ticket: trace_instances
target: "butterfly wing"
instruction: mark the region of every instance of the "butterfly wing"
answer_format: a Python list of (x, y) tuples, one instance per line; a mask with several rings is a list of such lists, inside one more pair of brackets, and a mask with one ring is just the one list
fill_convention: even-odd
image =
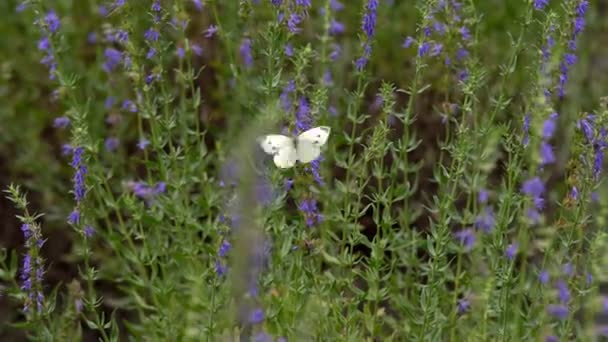
[(266, 153), (274, 156), (273, 160), (276, 166), (280, 168), (290, 168), (294, 166), (296, 162), (297, 156), (296, 150), (294, 144), (293, 139), (289, 137), (281, 135), (268, 135), (258, 139), (259, 144)]
[(297, 137), (297, 159), (302, 163), (308, 163), (318, 158), (321, 152), (321, 147), (326, 144), (330, 133), (330, 127), (325, 126), (321, 126), (305, 131)]

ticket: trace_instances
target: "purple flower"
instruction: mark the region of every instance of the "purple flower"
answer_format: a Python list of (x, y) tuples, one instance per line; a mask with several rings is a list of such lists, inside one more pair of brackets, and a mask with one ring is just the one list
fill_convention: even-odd
[(557, 113), (554, 113), (544, 122), (543, 127), (543, 137), (544, 139), (548, 139), (552, 138), (556, 130), (556, 123)]
[(153, 28), (150, 28), (144, 32), (144, 37), (146, 40), (155, 42), (158, 41), (159, 37), (159, 32)]
[(16, 6), (15, 11), (18, 13), (20, 13), (26, 10), (24, 9), (27, 9), (28, 3), (24, 2), (21, 2)]
[(87, 41), (91, 44), (95, 44), (97, 41), (97, 34), (94, 32), (89, 32), (87, 36)]
[(110, 152), (113, 152), (118, 148), (119, 144), (119, 139), (115, 137), (109, 137), (105, 140), (104, 145), (106, 150)]
[(312, 198), (302, 200), (299, 204), (298, 209), (304, 214), (306, 221), (306, 226), (311, 227), (318, 223), (322, 222), (322, 217), (319, 213), (316, 200)]
[(419, 57), (423, 57), (427, 55), (430, 50), (431, 44), (428, 42), (423, 42), (423, 43), (419, 45), (418, 51), (418, 55)]
[(201, 11), (203, 7), (203, 5), (201, 1), (202, 0), (192, 0), (193, 3), (195, 7), (198, 11)]
[(465, 298), (462, 298), (457, 301), (457, 313), (459, 314), (463, 314), (467, 312), (470, 308), (470, 302), (469, 300)]
[(345, 28), (344, 24), (336, 20), (332, 20), (330, 23), (329, 33), (332, 35), (338, 35), (344, 33), (345, 29)]
[(493, 228), (495, 225), (495, 219), (493, 211), (491, 207), (486, 207), (484, 211), (479, 215), (477, 216), (476, 223), (476, 227), (483, 229), (486, 232), (490, 232)]
[(543, 140), (540, 147), (541, 165), (545, 165), (550, 164), (555, 162), (555, 156), (552, 147), (548, 142), (544, 141)]
[(515, 257), (518, 251), (518, 245), (515, 243), (511, 243), (507, 248), (505, 252), (505, 254), (507, 258), (507, 260), (512, 261)]
[(531, 117), (530, 113), (526, 113), (523, 124), (523, 135), (522, 144), (525, 146), (527, 146), (529, 142), (529, 132)]
[(156, 49), (151, 47), (151, 49), (150, 47), (147, 53), (146, 56), (147, 59), (153, 59), (156, 54)]
[(542, 195), (545, 191), (545, 187), (543, 181), (537, 176), (527, 181), (522, 185), (522, 187), (521, 191), (525, 194), (531, 196), (535, 198), (541, 197)]
[(74, 184), (74, 188), (73, 190), (76, 202), (79, 203), (84, 197), (86, 193), (85, 181), (85, 177), (87, 172), (87, 169), (85, 165), (78, 165), (75, 172), (73, 180)]
[(105, 61), (102, 66), (102, 69), (108, 73), (113, 71), (116, 67), (122, 60), (122, 56), (123, 57), (121, 52), (113, 48), (107, 48), (104, 52)]
[(538, 10), (544, 10), (544, 8), (548, 5), (549, 1), (550, 0), (534, 0), (534, 8)]
[(464, 40), (466, 41), (471, 40), (472, 37), (469, 30), (466, 26), (462, 26), (459, 31), (463, 39)]
[(129, 33), (127, 31), (123, 30), (118, 30), (115, 34), (115, 38), (117, 42), (123, 43), (127, 42), (129, 37)]
[(465, 48), (459, 48), (456, 53), (456, 60), (458, 61), (462, 61), (468, 57), (469, 53)]
[(215, 263), (215, 270), (217, 275), (221, 277), (222, 276), (227, 272), (227, 266), (224, 265), (221, 260), (217, 259)]
[(587, 117), (582, 119), (578, 121), (577, 126), (579, 128), (582, 130), (586, 138), (588, 143), (591, 143), (594, 139), (594, 132), (593, 128), (595, 117), (594, 115), (588, 115)]
[(125, 100), (124, 100), (121, 106), (121, 109), (124, 110), (128, 110), (128, 111), (133, 113), (137, 112), (137, 108), (136, 104), (132, 101), (128, 99), (127, 99)]
[(294, 180), (292, 179), (288, 179), (285, 181), (284, 188), (285, 186), (285, 191), (288, 192), (293, 188)]
[(295, 0), (296, 4), (296, 5), (308, 8), (309, 7), (311, 7), (311, 0)]
[(261, 332), (256, 333), (253, 339), (254, 341), (255, 342), (272, 342), (273, 340), (271, 336), (265, 332), (261, 331)]
[(210, 38), (214, 36), (218, 30), (218, 26), (211, 24), (205, 31), (205, 36), (206, 38)]
[(296, 133), (300, 133), (305, 131), (311, 128), (312, 124), (312, 119), (310, 116), (310, 108), (307, 100), (303, 95), (300, 99), (298, 108), (296, 112)]
[(563, 320), (567, 319), (569, 314), (569, 310), (567, 306), (563, 305), (559, 305), (553, 304), (547, 306), (547, 311), (550, 315), (555, 317), (561, 320)]
[(559, 280), (556, 285), (558, 292), (559, 299), (562, 304), (566, 304), (570, 301), (571, 297), (570, 291), (567, 285), (564, 281), (560, 280)]
[(197, 44), (193, 44), (191, 47), (192, 50), (195, 55), (201, 57), (203, 53), (203, 50), (201, 46)]
[(45, 23), (49, 31), (49, 32), (54, 33), (59, 29), (60, 23), (59, 16), (58, 18), (57, 14), (52, 10), (45, 15), (44, 20)]
[(263, 322), (264, 318), (264, 314), (263, 310), (258, 308), (251, 312), (249, 318), (249, 322), (252, 324), (259, 324)]
[(221, 257), (225, 257), (231, 248), (232, 246), (229, 241), (225, 240), (223, 240), (222, 243), (219, 248), (218, 252), (218, 256)]
[(247, 68), (250, 68), (253, 64), (252, 50), (251, 48), (252, 44), (251, 39), (247, 38), (244, 38), (242, 42), (239, 49), (240, 54), (244, 64)]
[(288, 29), (290, 32), (295, 34), (300, 32), (301, 30), (298, 26), (301, 22), (302, 21), (302, 17), (295, 13), (291, 13), (287, 21), (287, 25)]
[(549, 272), (548, 272), (544, 270), (539, 273), (538, 278), (541, 284), (545, 285), (549, 283), (550, 277)]
[(185, 52), (184, 48), (180, 46), (176, 49), (176, 53), (179, 59), (183, 59), (185, 56)]
[(413, 44), (416, 41), (411, 36), (407, 36), (402, 45), (403, 48), (410, 48)]
[(559, 338), (557, 336), (553, 335), (549, 335), (545, 337), (545, 342), (559, 342)]
[(137, 144), (137, 147), (141, 150), (145, 150), (145, 148), (151, 143), (145, 138), (141, 138)]
[(435, 57), (441, 54), (443, 47), (444, 46), (440, 43), (434, 43), (431, 50), (430, 56)]
[(54, 119), (53, 126), (56, 128), (65, 128), (69, 126), (70, 124), (70, 120), (68, 117), (62, 116)]
[(455, 233), (455, 236), (458, 241), (463, 245), (465, 252), (468, 252), (472, 250), (476, 241), (476, 237), (473, 229), (469, 228)]
[(68, 223), (75, 225), (79, 223), (80, 221), (80, 212), (76, 209), (75, 208), (68, 216)]
[(88, 225), (86, 225), (84, 229), (84, 234), (86, 238), (90, 238), (94, 235), (95, 231), (95, 230), (92, 226)]
[(159, 12), (161, 11), (161, 5), (159, 0), (158, 0), (154, 1), (154, 2), (151, 7), (152, 11)]
[(366, 12), (363, 18), (362, 28), (366, 35), (369, 41), (373, 37), (375, 33), (375, 29), (377, 18), (377, 10), (379, 2), (378, 0), (369, 0), (366, 7)]
[(291, 43), (287, 43), (285, 47), (285, 55), (289, 57), (293, 57), (294, 53), (294, 49), (292, 44)]
[(337, 0), (331, 0), (330, 3), (330, 8), (334, 11), (341, 11), (344, 7), (344, 5), (340, 2)]
[(483, 189), (481, 189), (478, 194), (478, 202), (482, 204), (488, 203), (487, 202), (489, 198), (489, 194), (487, 190)]
[(332, 51), (329, 56), (329, 58), (333, 61), (335, 61), (340, 57), (341, 53), (341, 49), (340, 45), (334, 44), (333, 47)]

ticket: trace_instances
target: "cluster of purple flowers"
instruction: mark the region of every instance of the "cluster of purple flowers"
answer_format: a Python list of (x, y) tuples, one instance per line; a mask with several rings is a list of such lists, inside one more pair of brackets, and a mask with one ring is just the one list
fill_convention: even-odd
[(565, 95), (565, 86), (567, 82), (569, 69), (576, 63), (577, 58), (575, 53), (576, 51), (578, 37), (583, 31), (585, 24), (585, 15), (588, 9), (589, 3), (587, 0), (580, 0), (576, 7), (574, 20), (572, 26), (572, 34), (568, 43), (568, 52), (564, 53), (560, 65), (560, 71), (558, 85), (558, 96), (561, 100)]
[(135, 196), (148, 202), (158, 195), (166, 192), (166, 182), (159, 182), (151, 186), (143, 182), (133, 182), (129, 185), (131, 189), (135, 195)]
[(43, 17), (41, 28), (42, 32), (42, 36), (38, 43), (38, 49), (45, 54), (40, 62), (44, 65), (48, 67), (50, 80), (54, 80), (56, 76), (55, 73), (57, 68), (57, 64), (55, 56), (50, 37), (59, 30), (60, 24), (60, 20), (55, 11), (51, 10)]
[(252, 42), (250, 38), (246, 38), (242, 40), (239, 50), (242, 61), (246, 68), (251, 68), (253, 64), (252, 47)]
[[(492, 231), (496, 223), (494, 213), (492, 207), (487, 204), (489, 199), (489, 194), (487, 190), (481, 189), (478, 194), (478, 201), (481, 206), (481, 213), (476, 217), (475, 227), (482, 230), (486, 233), (488, 233)], [(465, 252), (468, 252), (472, 250), (476, 241), (476, 231), (472, 228), (467, 228), (455, 233), (455, 237), (463, 247)]]
[[(422, 28), (423, 40), (417, 43), (417, 53), (420, 58), (428, 56), (433, 57), (444, 56), (444, 65), (449, 66), (454, 65), (453, 58), (460, 65), (458, 73), (459, 79), (463, 81), (467, 79), (469, 74), (464, 63), (469, 54), (467, 47), (472, 42), (472, 36), (470, 31), (463, 21), (460, 15), (462, 4), (454, 0), (448, 1), (442, 0), (437, 2), (426, 19), (427, 25)], [(456, 40), (455, 51), (453, 55), (448, 52), (441, 40), (448, 36), (455, 37)], [(410, 48), (417, 42), (413, 37), (407, 36), (402, 45), (403, 48)], [(444, 16), (445, 22), (439, 18)]]
[(71, 165), (75, 170), (73, 181), (74, 185), (73, 192), (75, 199), (76, 205), (73, 211), (69, 214), (68, 218), (68, 222), (71, 224), (76, 225), (80, 223), (80, 206), (83, 199), (86, 193), (85, 178), (87, 172), (87, 168), (83, 160), (83, 155), (84, 151), (83, 147), (78, 146), (72, 149), (72, 160)]
[(31, 307), (35, 305), (37, 312), (42, 312), (44, 297), (42, 290), (42, 285), (44, 270), (43, 261), (40, 255), (40, 250), (45, 241), (42, 237), (40, 229), (37, 225), (24, 223), (21, 228), (24, 236), (27, 252), (24, 257), (20, 277), (22, 284), (21, 289), (26, 292), (27, 296), (24, 304), (23, 311), (28, 313)]
[(363, 17), (362, 25), (362, 29), (365, 34), (365, 40), (363, 43), (363, 55), (356, 60), (355, 63), (356, 69), (360, 71), (365, 67), (371, 55), (371, 43), (373, 40), (375, 34), (375, 30), (377, 22), (377, 9), (379, 4), (379, 0), (368, 0), (366, 7), (366, 11)]
[(323, 220), (323, 215), (319, 211), (317, 204), (317, 201), (313, 198), (306, 198), (302, 200), (298, 205), (298, 209), (302, 212), (305, 217), (306, 224), (308, 227), (312, 227), (322, 222)]
[(551, 164), (555, 162), (555, 155), (552, 147), (549, 141), (553, 137), (556, 130), (557, 125), (558, 113), (554, 112), (549, 117), (543, 124), (542, 133), (542, 140), (540, 144), (540, 148), (539, 153), (541, 159), (540, 161), (540, 165), (543, 166)]
[(596, 180), (599, 179), (603, 166), (604, 158), (604, 150), (608, 145), (608, 131), (603, 127), (599, 127), (596, 123), (596, 116), (592, 114), (588, 114), (585, 118), (578, 120), (577, 126), (582, 132), (585, 138), (587, 144), (593, 153), (593, 165), (592, 169), (593, 176)]
[(225, 262), (221, 259), (225, 259), (232, 246), (229, 241), (225, 240), (223, 240), (218, 250), (218, 258), (215, 263), (215, 270), (218, 276), (224, 276), (227, 271), (227, 266)]

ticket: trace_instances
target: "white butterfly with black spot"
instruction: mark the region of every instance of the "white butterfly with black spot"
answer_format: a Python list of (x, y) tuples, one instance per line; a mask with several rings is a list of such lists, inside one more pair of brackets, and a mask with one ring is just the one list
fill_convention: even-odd
[(273, 155), (273, 159), (276, 166), (283, 169), (293, 167), (298, 160), (301, 163), (308, 163), (318, 158), (321, 152), (321, 147), (326, 144), (330, 133), (330, 127), (324, 126), (320, 126), (306, 131), (300, 134), (296, 139), (282, 135), (268, 135), (258, 138), (258, 141), (263, 150), (268, 154)]

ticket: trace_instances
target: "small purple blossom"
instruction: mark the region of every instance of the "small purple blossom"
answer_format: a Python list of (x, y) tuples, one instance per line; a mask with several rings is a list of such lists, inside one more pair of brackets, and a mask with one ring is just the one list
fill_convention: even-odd
[(470, 308), (470, 301), (466, 298), (462, 298), (457, 301), (457, 313), (461, 315), (462, 314), (466, 313)]
[(44, 18), (44, 22), (46, 25), (50, 33), (54, 33), (58, 31), (60, 25), (60, 21), (59, 18), (55, 12), (55, 11), (51, 10), (46, 14)]
[(463, 245), (465, 252), (468, 252), (472, 250), (476, 241), (476, 238), (474, 230), (470, 228), (468, 228), (455, 233), (455, 236), (458, 241)]
[(202, 4), (201, 0), (192, 0), (193, 4), (198, 11), (201, 11), (203, 8), (203, 4)]
[(157, 52), (156, 49), (151, 47), (146, 54), (146, 59), (151, 59), (155, 57), (153, 56), (155, 56)]
[(302, 17), (296, 13), (291, 13), (287, 21), (287, 25), (288, 29), (290, 32), (295, 34), (300, 32), (301, 30), (298, 26), (302, 21)]
[(567, 319), (567, 318), (569, 314), (569, 310), (567, 306), (565, 305), (560, 305), (552, 304), (547, 306), (547, 313), (556, 318), (563, 320)]
[(479, 215), (477, 216), (476, 223), (476, 227), (480, 228), (486, 232), (491, 232), (494, 227), (496, 222), (495, 220), (494, 213), (491, 207), (486, 207), (483, 212)]
[(552, 138), (556, 130), (556, 125), (557, 113), (553, 113), (544, 123), (542, 132), (543, 136), (544, 139), (548, 139)]
[(145, 31), (144, 36), (145, 39), (149, 41), (155, 42), (158, 41), (160, 35), (158, 31), (153, 28), (149, 28), (149, 29)]
[(480, 204), (484, 204), (488, 202), (489, 196), (489, 194), (487, 190), (483, 189), (481, 189), (478, 194), (478, 201)]
[(110, 152), (113, 152), (118, 148), (119, 144), (119, 139), (115, 137), (109, 137), (105, 140), (104, 145), (106, 150)]
[(541, 159), (541, 165), (546, 165), (554, 163), (556, 161), (552, 146), (547, 142), (543, 141), (540, 146), (540, 151), (539, 151)]
[(76, 209), (75, 208), (68, 216), (68, 223), (75, 225), (79, 223), (80, 221), (80, 212)]
[(526, 113), (523, 124), (523, 135), (522, 144), (525, 146), (527, 146), (529, 142), (529, 131), (531, 119), (531, 115), (530, 113)]
[(341, 34), (345, 32), (345, 26), (343, 23), (336, 20), (332, 20), (330, 23), (329, 33), (332, 35), (337, 35)]
[(413, 44), (415, 41), (413, 37), (409, 36), (407, 36), (402, 45), (403, 48), (410, 48)]
[(84, 234), (86, 238), (90, 238), (94, 235), (95, 231), (95, 230), (92, 226), (88, 225), (86, 225), (84, 229)]
[(534, 8), (538, 10), (544, 10), (547, 5), (548, 5), (549, 1), (550, 0), (534, 0)]
[(513, 261), (518, 251), (518, 247), (517, 243), (511, 243), (506, 249), (505, 254), (507, 258), (507, 260), (512, 261)]
[(222, 243), (219, 248), (218, 252), (218, 256), (221, 257), (225, 257), (231, 248), (232, 246), (229, 241), (225, 240), (223, 240)]
[(111, 72), (115, 69), (117, 65), (121, 63), (123, 56), (121, 52), (113, 48), (107, 48), (104, 52), (105, 61), (104, 62), (102, 66), (102, 69), (106, 72)]
[(203, 53), (203, 50), (201, 46), (197, 44), (193, 44), (191, 47), (192, 50), (195, 55), (201, 57)]
[(423, 57), (427, 55), (430, 50), (431, 46), (432, 45), (428, 42), (424, 42), (418, 46), (418, 55), (419, 57)]
[(258, 308), (251, 312), (249, 318), (249, 322), (252, 324), (259, 324), (263, 322), (264, 320), (264, 314), (263, 310)]
[(214, 36), (217, 32), (219, 28), (218, 27), (218, 26), (212, 24), (204, 31), (205, 35), (206, 38), (210, 38)]
[(548, 271), (544, 270), (540, 272), (538, 276), (539, 282), (544, 285), (548, 284), (549, 280), (550, 280), (550, 276)]
[(141, 150), (145, 150), (146, 148), (150, 143), (150, 141), (145, 138), (141, 138), (137, 144), (137, 147)]
[(318, 210), (316, 200), (312, 198), (302, 200), (299, 204), (298, 208), (304, 215), (306, 220), (306, 224), (309, 228), (321, 222), (322, 221), (322, 217)]
[(542, 180), (537, 176), (531, 179), (527, 180), (522, 186), (522, 187), (521, 191), (525, 194), (535, 198), (541, 197), (545, 191), (545, 186)]
[(253, 64), (252, 47), (252, 43), (251, 39), (247, 38), (245, 38), (242, 42), (239, 49), (240, 55), (244, 65), (248, 68), (250, 68)]
[(558, 292), (558, 296), (562, 304), (567, 304), (570, 300), (571, 298), (571, 294), (567, 284), (564, 281), (560, 280), (556, 283), (556, 285)]
[(57, 128), (65, 128), (69, 126), (70, 124), (70, 120), (68, 117), (62, 116), (54, 119), (53, 124), (54, 127)]

